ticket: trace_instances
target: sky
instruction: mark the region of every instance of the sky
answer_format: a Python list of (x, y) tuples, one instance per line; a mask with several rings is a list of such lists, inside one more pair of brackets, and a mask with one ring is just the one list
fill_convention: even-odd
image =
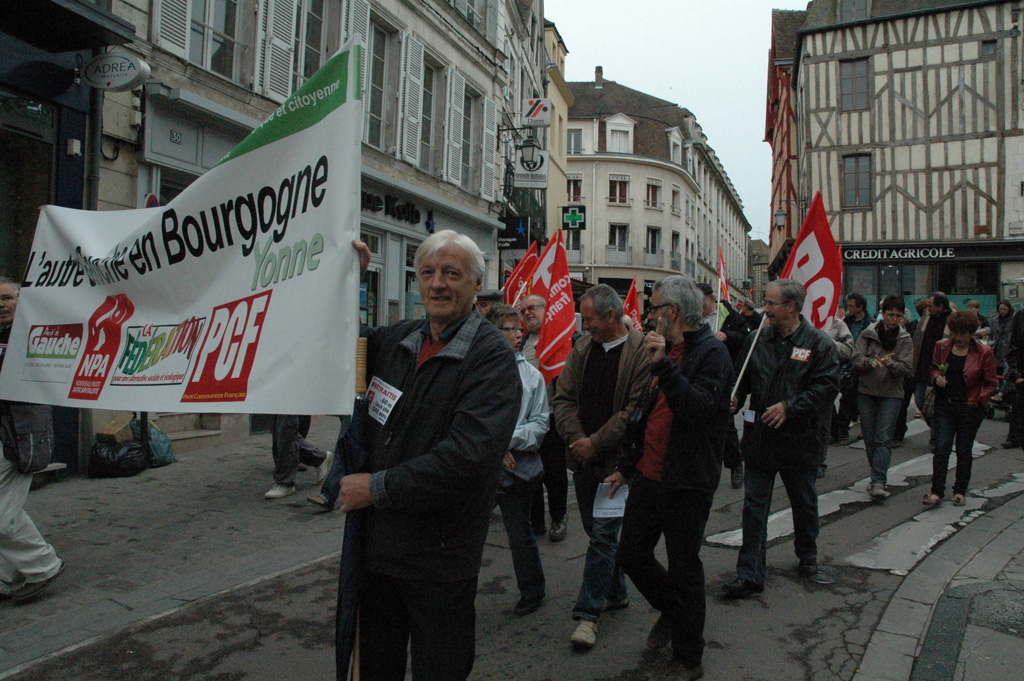
[(751, 239), (768, 240), (771, 186), (771, 149), (764, 140), (768, 57), (771, 41), (771, 9), (806, 9), (807, 0), (562, 0), (544, 0), (545, 18), (555, 23), (567, 47), (566, 79), (570, 81), (594, 81), (594, 67), (602, 65), (604, 78), (685, 107), (694, 114), (743, 201), (745, 215), (751, 226)]

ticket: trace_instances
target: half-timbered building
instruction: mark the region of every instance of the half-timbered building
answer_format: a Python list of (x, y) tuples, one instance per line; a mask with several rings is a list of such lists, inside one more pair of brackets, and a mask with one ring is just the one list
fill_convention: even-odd
[(1024, 275), (1024, 243), (1021, 106), (1021, 1), (887, 0), (813, 0), (798, 38), (795, 57), (794, 88), (799, 175), (797, 194), (804, 204), (819, 190), (844, 259), (844, 290), (866, 294), (872, 312), (877, 301), (889, 293), (905, 295), (909, 303), (935, 288), (949, 293), (955, 302), (978, 298), (987, 313), (1001, 296), (1001, 283)]

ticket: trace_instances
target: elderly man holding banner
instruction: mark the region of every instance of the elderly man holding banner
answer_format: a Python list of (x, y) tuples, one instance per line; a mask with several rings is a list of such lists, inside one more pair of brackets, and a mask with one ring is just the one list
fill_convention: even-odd
[[(501, 466), (516, 424), (522, 392), (515, 355), (500, 331), (482, 318), (474, 306), (474, 297), (481, 287), (485, 261), (479, 247), (467, 237), (448, 229), (429, 236), (417, 249), (414, 260), (420, 293), (429, 320), (409, 320), (368, 331), (369, 418), (363, 444), (368, 455), (366, 472), (347, 475), (341, 479), (342, 511), (366, 510), (362, 548), (366, 566), (359, 585), (359, 666), (361, 677), (375, 681), (401, 681), (406, 675), (407, 651), (411, 651), (412, 679), (467, 679), (475, 659), (475, 601), (478, 575)], [(357, 244), (364, 270), (369, 257), (364, 244)], [(345, 679), (348, 670), (338, 667), (338, 678)]]

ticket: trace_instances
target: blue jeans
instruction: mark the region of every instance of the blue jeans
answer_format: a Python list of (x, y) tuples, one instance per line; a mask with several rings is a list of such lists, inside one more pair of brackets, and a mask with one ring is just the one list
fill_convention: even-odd
[(606, 476), (586, 465), (574, 473), (574, 486), (583, 527), (590, 540), (585, 559), (583, 581), (572, 614), (572, 619), (582, 619), (594, 622), (598, 620), (606, 600), (618, 601), (627, 598), (625, 579), (617, 563), (618, 535), (624, 518), (593, 518), (593, 506), (598, 486)]
[(936, 395), (936, 405), (932, 429), (936, 447), (933, 457), (933, 474), (931, 493), (941, 498), (944, 497), (949, 459), (955, 439), (957, 461), (953, 490), (953, 494), (965, 494), (970, 483), (973, 455), (973, 442), (984, 416), (984, 408), (971, 406), (965, 402), (951, 403)]
[(802, 561), (814, 561), (817, 555), (816, 544), (818, 533), (818, 510), (815, 484), (816, 470), (775, 470), (756, 467), (748, 464), (745, 469), (744, 484), (745, 493), (742, 517), (742, 544), (737, 563), (737, 575), (740, 579), (763, 585), (766, 577), (767, 524), (776, 473), (782, 478), (790, 501), (794, 526), (794, 546), (797, 557)]
[[(527, 599), (542, 598), (545, 594), (545, 580), (537, 541), (530, 522), (530, 510), (534, 491), (532, 487), (529, 494), (517, 495), (499, 491), (497, 495), (497, 503), (500, 508), (509, 542), (513, 565), (521, 597)], [(536, 485), (542, 484), (537, 480)]]
[(879, 484), (884, 486), (887, 482), (887, 472), (891, 461), (892, 443), (896, 421), (902, 402), (901, 398), (891, 397), (881, 397), (863, 394), (858, 394), (858, 406), (861, 416), (861, 425), (870, 471), (870, 480), (872, 484)]

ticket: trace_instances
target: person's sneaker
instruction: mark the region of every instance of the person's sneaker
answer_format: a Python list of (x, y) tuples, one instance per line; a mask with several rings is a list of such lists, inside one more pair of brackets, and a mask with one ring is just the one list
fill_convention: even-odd
[(552, 520), (549, 537), (549, 542), (556, 543), (563, 541), (566, 537), (567, 533), (567, 525), (564, 519), (561, 520), (553, 521)]
[(270, 499), (277, 499), (289, 496), (295, 493), (296, 489), (294, 485), (286, 485), (275, 483), (265, 494), (265, 498)]
[(34, 598), (61, 575), (65, 567), (65, 562), (58, 558), (60, 562), (58, 570), (53, 576), (41, 581), (28, 583), (24, 585), (10, 594), (10, 599), (15, 603), (20, 603), (25, 602)]
[(893, 449), (902, 447), (904, 443), (904, 439), (894, 439), (891, 444), (891, 446)]
[(597, 636), (597, 623), (586, 620), (581, 620), (571, 637), (571, 642), (576, 648), (583, 649), (590, 649), (596, 644)]
[(869, 494), (874, 500), (879, 501), (885, 500), (890, 495), (885, 489), (884, 485), (877, 483), (871, 483), (869, 490)]
[(701, 664), (694, 667), (689, 667), (680, 662), (673, 660), (669, 665), (665, 676), (663, 677), (664, 681), (694, 681), (703, 677), (704, 672)]
[(751, 581), (745, 580), (737, 577), (734, 581), (727, 583), (722, 587), (721, 596), (725, 599), (730, 600), (746, 598), (750, 596), (762, 593), (764, 590), (764, 586)]
[(649, 649), (656, 650), (666, 647), (671, 641), (671, 622), (666, 614), (661, 614), (653, 626), (646, 641), (646, 645)]
[(544, 600), (545, 596), (543, 594), (538, 597), (533, 597), (529, 598), (523, 597), (517, 603), (514, 608), (515, 615), (520, 616), (525, 616), (537, 610)]
[(320, 509), (324, 511), (333, 511), (334, 509), (333, 505), (329, 504), (319, 493), (313, 496), (307, 497), (307, 501)]
[(630, 602), (629, 597), (627, 596), (621, 599), (615, 600), (607, 599), (602, 607), (602, 611), (606, 611), (623, 609), (629, 606)]
[(743, 485), (743, 466), (741, 463), (738, 467), (731, 469), (731, 487), (734, 489), (740, 489)]
[(330, 470), (334, 456), (334, 452), (329, 451), (321, 464), (316, 467), (316, 482), (320, 483), (326, 478)]
[(809, 578), (818, 574), (818, 566), (816, 560), (812, 559), (804, 559), (799, 562), (797, 573), (800, 577)]

